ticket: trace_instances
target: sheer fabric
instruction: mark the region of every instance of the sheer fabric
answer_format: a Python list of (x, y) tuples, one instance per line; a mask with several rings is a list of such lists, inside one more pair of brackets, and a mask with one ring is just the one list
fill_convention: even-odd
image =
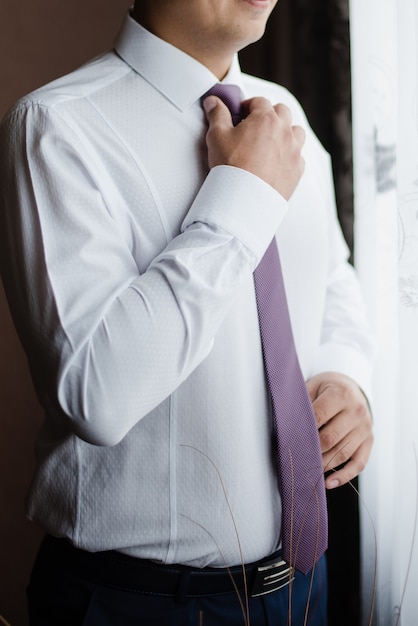
[(417, 620), (418, 556), (417, 521), (418, 447), (418, 202), (418, 0), (351, 0), (354, 161), (356, 219), (355, 223), (356, 261), (376, 330), (377, 346), (373, 409), (375, 420), (376, 441), (371, 462), (363, 475), (361, 485), (362, 503), (361, 507), (363, 574), (363, 624), (411, 626)]

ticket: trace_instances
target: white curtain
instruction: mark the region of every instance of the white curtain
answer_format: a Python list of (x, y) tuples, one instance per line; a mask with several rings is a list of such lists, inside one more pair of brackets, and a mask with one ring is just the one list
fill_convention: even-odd
[(418, 154), (418, 0), (350, 0), (352, 49), (353, 115), (355, 194), (355, 259), (369, 307), (377, 346), (373, 405), (376, 439), (371, 460), (361, 479), (362, 575), (363, 624), (418, 626), (418, 539), (417, 518), (418, 496)]

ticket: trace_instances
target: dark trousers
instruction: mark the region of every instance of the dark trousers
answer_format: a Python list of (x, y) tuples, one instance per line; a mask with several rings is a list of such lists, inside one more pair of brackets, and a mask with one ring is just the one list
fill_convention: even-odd
[[(292, 585), (263, 596), (248, 598), (248, 620), (244, 591), (232, 591), (227, 593), (190, 597), (186, 595), (182, 598), (149, 593), (142, 593), (137, 589), (119, 585), (104, 585), (91, 580), (90, 572), (68, 568), (56, 548), (56, 540), (47, 540), (41, 546), (34, 566), (28, 591), (30, 626), (306, 626), (327, 626), (326, 557), (316, 565), (311, 592), (311, 575), (304, 576), (297, 573)], [(305, 621), (306, 606), (309, 615)], [(291, 599), (289, 612), (289, 595)]]

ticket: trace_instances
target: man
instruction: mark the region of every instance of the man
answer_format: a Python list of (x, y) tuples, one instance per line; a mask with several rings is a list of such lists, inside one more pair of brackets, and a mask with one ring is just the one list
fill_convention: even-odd
[[(296, 347), (316, 415), (324, 470), (343, 466), (325, 480), (329, 489), (348, 482), (365, 466), (372, 443), (371, 419), (367, 403), (370, 347), (360, 294), (335, 217), (329, 160), (309, 128), (298, 104), (284, 89), (241, 74), (235, 53), (261, 36), (275, 0), (138, 0), (124, 26), (113, 51), (22, 100), (4, 120), (1, 131), (1, 267), (8, 299), (47, 418), (38, 441), (38, 466), (29, 495), (28, 513), (48, 534), (37, 558), (28, 592), (31, 624), (263, 625), (270, 624), (326, 624), (326, 589), (324, 556), (307, 576), (285, 567), (284, 587), (260, 596), (254, 585), (281, 555), (281, 506), (272, 441), (272, 412), (265, 376), (253, 274), (275, 234), (280, 253)], [(202, 97), (219, 81), (239, 85), (247, 117), (234, 128), (228, 107), (216, 96)]]

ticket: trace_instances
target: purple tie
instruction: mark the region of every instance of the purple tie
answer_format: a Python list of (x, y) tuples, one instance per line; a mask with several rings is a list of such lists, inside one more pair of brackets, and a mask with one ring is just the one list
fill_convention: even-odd
[[(273, 410), (278, 457), (278, 475), (282, 504), (282, 556), (289, 564), (305, 574), (309, 572), (327, 548), (327, 512), (322, 460), (316, 419), (297, 357), (289, 315), (280, 261), (275, 237), (254, 272), (254, 279), (261, 337), (266, 374)], [(216, 84), (205, 96), (214, 95), (222, 99), (230, 110), (235, 126), (242, 118), (240, 89), (235, 85)]]

